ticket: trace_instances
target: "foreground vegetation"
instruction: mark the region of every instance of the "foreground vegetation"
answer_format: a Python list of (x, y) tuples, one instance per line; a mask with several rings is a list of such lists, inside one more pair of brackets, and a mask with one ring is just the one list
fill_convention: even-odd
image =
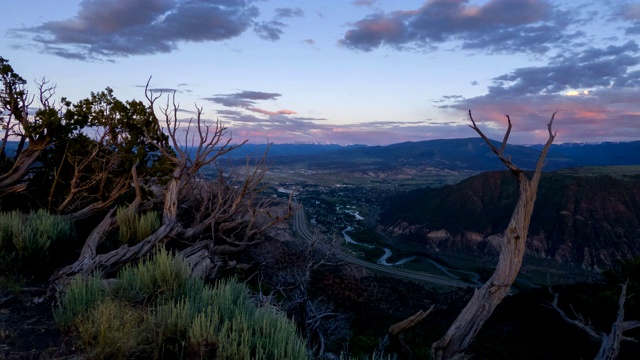
[(305, 341), (299, 337), (295, 325), (275, 309), (267, 307), (259, 308), (251, 300), (249, 290), (235, 280), (222, 280), (211, 286), (205, 284), (202, 278), (190, 278), (188, 267), (181, 258), (161, 250), (151, 257), (122, 269), (106, 291), (102, 279), (96, 275), (87, 279), (74, 279), (64, 295), (59, 297), (54, 313), (58, 323), (75, 334), (82, 349), (90, 358), (126, 358), (144, 355), (145, 358), (167, 358), (264, 359), (306, 359)]

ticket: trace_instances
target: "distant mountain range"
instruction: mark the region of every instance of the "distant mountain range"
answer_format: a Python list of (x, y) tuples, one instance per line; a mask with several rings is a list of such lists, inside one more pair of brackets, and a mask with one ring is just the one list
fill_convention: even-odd
[[(273, 144), (269, 151), (268, 158), (273, 165), (290, 165), (296, 163), (301, 164), (309, 168), (321, 168), (327, 170), (361, 169), (363, 168), (381, 170), (412, 166), (424, 166), (452, 170), (463, 170), (484, 171), (505, 169), (501, 163), (480, 138), (466, 138), (464, 139), (432, 140), (417, 142), (407, 142), (383, 146), (354, 145), (350, 146), (303, 144)], [(545, 169), (550, 170), (579, 166), (629, 165), (640, 164), (640, 141), (615, 143), (611, 142), (592, 144), (563, 144), (553, 145), (548, 154)], [(524, 169), (534, 169), (541, 149), (543, 145), (508, 145), (505, 150), (505, 154), (510, 157), (515, 164)], [(261, 154), (266, 150), (266, 145), (257, 145), (247, 144), (231, 153), (234, 157)], [(499, 142), (494, 142), (499, 148)]]
[[(272, 144), (268, 153), (269, 162), (273, 165), (285, 165), (300, 164), (311, 169), (340, 170), (388, 170), (396, 168), (416, 166), (452, 170), (486, 171), (505, 169), (501, 163), (480, 138), (432, 140), (416, 142), (407, 142), (383, 146), (352, 145), (346, 146), (331, 144), (327, 145), (313, 144)], [(640, 164), (640, 141), (633, 142), (575, 143), (553, 145), (548, 154), (545, 169), (550, 170), (579, 166), (631, 165)], [(507, 145), (505, 152), (515, 164), (524, 169), (534, 169), (542, 145)], [(248, 156), (255, 157), (262, 156), (267, 148), (267, 144), (246, 144), (227, 155), (232, 159), (244, 159)], [(18, 142), (10, 141), (7, 145), (7, 153), (14, 152)], [(499, 147), (499, 142), (493, 141)]]

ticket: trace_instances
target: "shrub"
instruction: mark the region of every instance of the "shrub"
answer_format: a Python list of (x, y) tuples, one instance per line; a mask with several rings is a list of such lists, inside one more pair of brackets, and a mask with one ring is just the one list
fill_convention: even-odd
[(78, 278), (74, 278), (71, 283), (67, 288), (65, 293), (58, 297), (57, 305), (54, 309), (54, 316), (57, 323), (64, 328), (69, 328), (76, 319), (87, 312), (102, 300), (106, 299), (106, 293), (99, 277), (91, 277), (86, 279)]
[(183, 259), (175, 256), (162, 248), (151, 256), (140, 261), (136, 264), (128, 264), (119, 272), (114, 290), (114, 295), (127, 301), (134, 302), (148, 301), (157, 296), (165, 294), (171, 296), (180, 291), (188, 282), (190, 273), (188, 268)]
[(249, 291), (246, 286), (234, 280), (218, 282), (215, 287), (192, 285), (187, 293), (178, 300), (156, 306), (154, 328), (159, 329), (156, 337), (160, 342), (156, 345), (160, 353), (165, 354), (170, 351), (178, 355), (186, 353), (215, 357), (217, 359), (306, 359), (306, 343), (298, 335), (294, 324), (281, 314), (266, 308), (259, 308), (251, 302)]
[[(108, 295), (101, 287), (100, 278), (90, 278), (85, 280), (75, 279), (61, 298), (55, 311), (56, 319), (61, 326), (70, 326), (80, 334), (80, 343), (89, 356), (118, 358), (132, 356), (142, 351), (155, 358), (181, 358), (190, 357), (225, 359), (306, 359), (306, 343), (297, 333), (295, 325), (282, 314), (267, 308), (259, 308), (252, 302), (248, 288), (234, 280), (220, 281), (213, 287), (206, 284), (201, 278), (191, 279), (184, 260), (164, 250), (160, 250), (151, 257), (121, 269), (112, 292)], [(119, 340), (122, 344), (114, 345)]]
[(6, 272), (12, 270), (17, 273), (31, 275), (40, 275), (53, 267), (50, 262), (53, 256), (63, 244), (73, 242), (76, 236), (75, 228), (72, 222), (55, 215), (50, 214), (46, 211), (41, 209), (28, 215), (24, 215), (17, 211), (6, 213), (0, 213), (0, 268)]
[(89, 311), (80, 316), (76, 322), (76, 328), (79, 334), (80, 343), (83, 348), (88, 350), (87, 357), (95, 359), (103, 359), (108, 358), (123, 359), (143, 350), (142, 345), (146, 331), (145, 314), (143, 310), (137, 309), (126, 303), (110, 299), (98, 303)]
[(116, 214), (116, 218), (119, 228), (119, 240), (120, 244), (126, 244), (133, 245), (143, 240), (149, 236), (159, 228), (161, 224), (161, 220), (158, 212), (154, 211), (151, 211), (144, 214), (137, 214), (129, 212), (126, 207), (118, 207)]

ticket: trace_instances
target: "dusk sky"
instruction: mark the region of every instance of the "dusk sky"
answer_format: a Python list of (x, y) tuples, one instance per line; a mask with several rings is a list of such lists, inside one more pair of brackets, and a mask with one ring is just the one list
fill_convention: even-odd
[(467, 109), (491, 138), (502, 139), (507, 113), (513, 121), (512, 142), (523, 144), (543, 143), (547, 135), (546, 124), (556, 110), (557, 142), (640, 141), (640, 1), (606, 0), (476, 0), (355, 0), (283, 0), (263, 1), (241, 0), (110, 0), (58, 1), (44, 0), (0, 1), (0, 55), (9, 61), (16, 72), (29, 81), (30, 91), (36, 91), (35, 81), (45, 77), (57, 85), (57, 96), (76, 101), (111, 86), (119, 100), (144, 99), (144, 85), (151, 76), (150, 88), (168, 93), (175, 91), (185, 118), (192, 116), (196, 105), (203, 108), (206, 119), (220, 119), (232, 131), (234, 139), (280, 143), (309, 142), (381, 145), (409, 141), (477, 136), (468, 126)]

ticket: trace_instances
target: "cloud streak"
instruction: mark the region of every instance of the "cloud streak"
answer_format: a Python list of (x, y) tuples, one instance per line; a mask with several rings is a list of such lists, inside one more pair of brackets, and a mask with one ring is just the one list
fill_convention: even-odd
[[(257, 101), (272, 100), (279, 98), (282, 94), (256, 91), (242, 91), (242, 92), (230, 94), (221, 94), (209, 97), (203, 99), (222, 105), (226, 107), (239, 108), (252, 112), (270, 116), (277, 115), (292, 115), (297, 113), (292, 110), (283, 109), (275, 111), (266, 110), (255, 106)], [(218, 111), (221, 114), (234, 116), (241, 118), (242, 113), (244, 112), (235, 110), (233, 111), (226, 110), (225, 113)]]

